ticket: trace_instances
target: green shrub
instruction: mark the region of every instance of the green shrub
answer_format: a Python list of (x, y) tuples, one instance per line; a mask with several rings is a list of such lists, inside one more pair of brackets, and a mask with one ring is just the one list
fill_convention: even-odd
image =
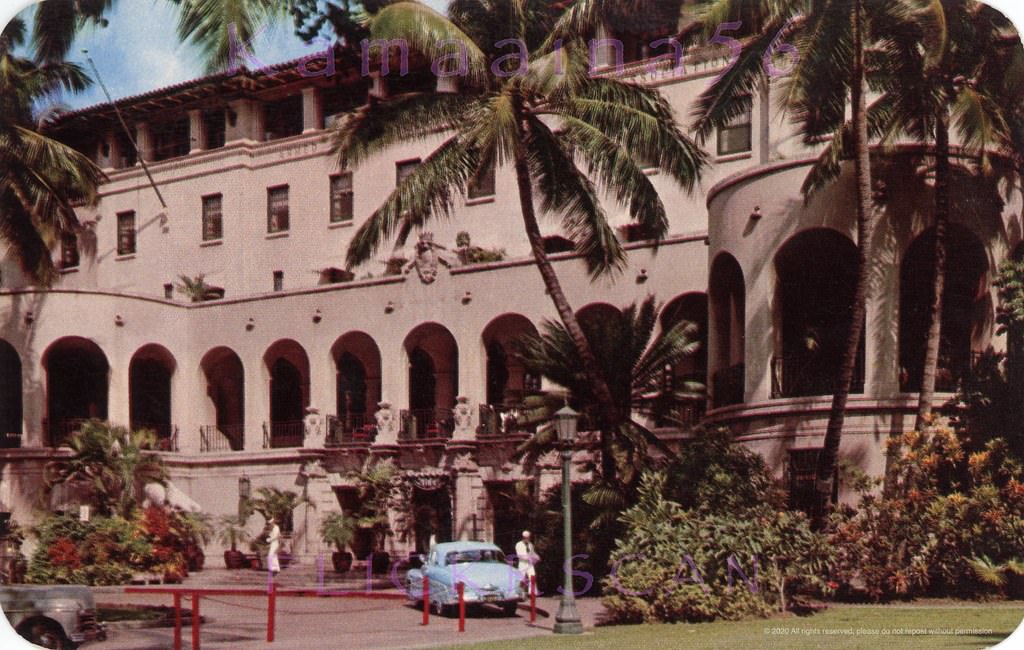
[(623, 514), (622, 519), (628, 533), (615, 544), (610, 575), (604, 579), (604, 604), (612, 622), (697, 621), (764, 616), (774, 609), (787, 609), (794, 590), (825, 591), (829, 550), (822, 536), (811, 532), (804, 514), (778, 511), (767, 504), (714, 512), (696, 508), (686, 509), (664, 495), (672, 490), (663, 473), (654, 472), (643, 475), (638, 503)]

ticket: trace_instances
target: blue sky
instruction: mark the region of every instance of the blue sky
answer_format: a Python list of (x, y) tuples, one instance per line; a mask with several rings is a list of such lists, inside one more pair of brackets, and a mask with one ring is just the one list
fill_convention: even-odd
[[(196, 51), (191, 45), (179, 43), (176, 34), (178, 8), (169, 0), (114, 0), (114, 10), (108, 14), (109, 25), (105, 27), (88, 26), (78, 36), (68, 59), (86, 66), (82, 49), (88, 50), (111, 94), (116, 99), (202, 76), (203, 68)], [(268, 65), (310, 54), (323, 46), (309, 46), (295, 35), (289, 18), (276, 25), (269, 25), (253, 42), (257, 59)], [(94, 84), (87, 91), (78, 95), (66, 95), (59, 99), (61, 104), (74, 108), (106, 102), (99, 84)], [(25, 3), (14, 0), (0, 0), (0, 15), (3, 23)], [(447, 4), (447, 0), (428, 0), (427, 4), (442, 11)], [(35, 6), (22, 8), (21, 15), (30, 21)]]
[[(203, 68), (193, 47), (179, 42), (176, 36), (177, 8), (170, 0), (114, 0), (114, 9), (108, 16), (109, 24), (106, 28), (88, 27), (77, 38), (70, 59), (85, 64), (80, 49), (88, 49), (113, 97), (121, 98), (201, 76)], [(313, 53), (317, 47), (305, 45), (293, 32), (289, 19), (278, 25), (269, 27), (254, 42), (257, 58), (267, 65)], [(60, 98), (60, 103), (70, 107), (81, 107), (106, 101), (97, 83), (83, 94)], [(1017, 0), (989, 0), (989, 4), (1002, 10), (1016, 22), (1019, 30), (1024, 27), (1024, 4)], [(25, 0), (0, 0), (0, 24), (5, 24), (9, 18), (29, 3)], [(425, 0), (426, 4), (443, 11), (449, 0)], [(34, 9), (29, 6), (21, 13), (29, 17)]]

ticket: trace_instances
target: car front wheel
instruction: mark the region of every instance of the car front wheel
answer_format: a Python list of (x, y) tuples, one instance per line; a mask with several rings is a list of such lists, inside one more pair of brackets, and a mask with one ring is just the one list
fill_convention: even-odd
[(45, 648), (61, 650), (72, 647), (66, 641), (62, 630), (55, 623), (43, 621), (37, 621), (28, 626), (23, 632), (22, 635), (33, 644)]
[(510, 617), (516, 615), (517, 607), (518, 604), (515, 602), (510, 602), (508, 603), (503, 603), (501, 606), (504, 615)]

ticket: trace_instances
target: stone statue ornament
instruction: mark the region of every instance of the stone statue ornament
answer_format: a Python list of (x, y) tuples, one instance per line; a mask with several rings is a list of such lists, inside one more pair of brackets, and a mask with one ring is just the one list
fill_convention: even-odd
[(324, 448), (326, 441), (325, 434), (318, 409), (311, 406), (306, 408), (306, 414), (303, 421), (304, 425), (304, 437), (303, 446), (306, 448)]
[(378, 409), (375, 413), (375, 417), (377, 426), (378, 436), (384, 438), (394, 433), (394, 415), (389, 402), (383, 401), (377, 404)]
[(452, 411), (456, 434), (468, 434), (472, 428), (472, 410), (468, 402), (468, 398), (464, 396), (458, 396), (456, 404)]
[(201, 507), (197, 502), (174, 485), (172, 481), (167, 481), (166, 485), (155, 482), (147, 483), (143, 488), (143, 508), (154, 506), (164, 508), (174, 508), (188, 512), (201, 512)]
[(421, 281), (425, 284), (433, 283), (437, 278), (439, 264), (451, 269), (451, 264), (439, 251), (447, 250), (444, 246), (434, 242), (433, 233), (428, 231), (420, 232), (413, 259), (403, 268), (403, 275), (407, 274), (414, 266)]

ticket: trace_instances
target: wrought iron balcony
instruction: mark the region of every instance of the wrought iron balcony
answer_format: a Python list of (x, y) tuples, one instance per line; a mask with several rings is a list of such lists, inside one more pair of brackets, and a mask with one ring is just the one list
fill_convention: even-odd
[(5, 432), (0, 434), (0, 449), (21, 448), (22, 434), (19, 432)]
[(305, 435), (305, 425), (303, 421), (299, 420), (297, 421), (276, 421), (269, 424), (264, 423), (264, 442), (263, 446), (265, 449), (274, 448), (281, 448), (302, 447)]
[(244, 447), (244, 425), (205, 425), (200, 428), (200, 452), (241, 451)]
[[(805, 355), (789, 355), (772, 358), (772, 380), (771, 395), (772, 399), (795, 397), (832, 395), (835, 391), (838, 370), (838, 365), (825, 365), (820, 362), (813, 362)], [(851, 393), (858, 394), (864, 392), (865, 374), (863, 359), (859, 358), (854, 370), (854, 374), (850, 389)]]
[(326, 446), (333, 446), (367, 444), (374, 442), (376, 435), (376, 421), (372, 415), (361, 413), (349, 413), (341, 416), (327, 415), (327, 427)]
[(433, 408), (435, 409), (416, 409), (402, 410), (400, 414), (401, 422), (401, 428), (399, 434), (399, 441), (431, 440), (451, 438), (454, 428), (454, 422), (451, 409)]

